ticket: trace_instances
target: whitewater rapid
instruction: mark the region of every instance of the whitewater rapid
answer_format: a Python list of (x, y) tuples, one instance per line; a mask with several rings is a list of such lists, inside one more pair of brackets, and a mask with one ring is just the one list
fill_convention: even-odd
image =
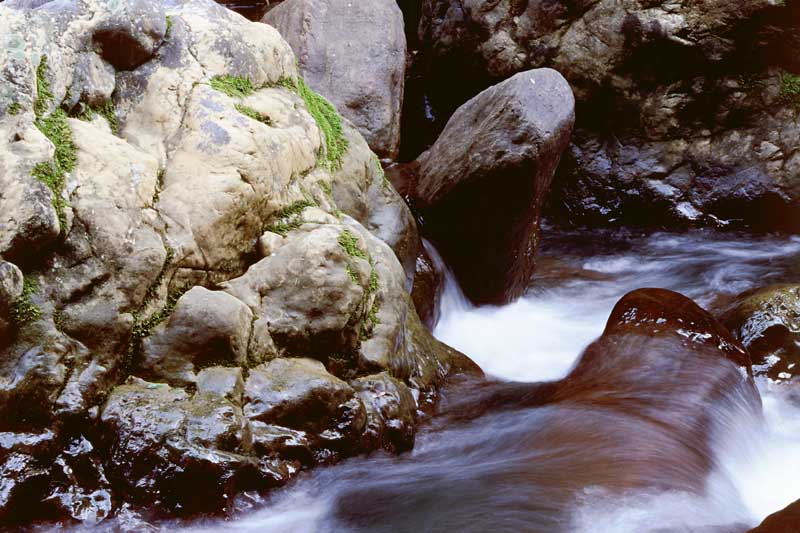
[[(800, 388), (756, 378), (763, 406), (763, 417), (742, 405), (725, 405), (710, 437), (713, 468), (704, 483), (702, 494), (677, 491), (632, 491), (621, 494), (590, 486), (582, 487), (566, 506), (561, 500), (548, 503), (553, 488), (540, 489), (527, 478), (514, 485), (515, 468), (507, 465), (546, 465), (554, 459), (544, 451), (515, 446), (516, 438), (525, 439), (527, 428), (549, 423), (547, 407), (490, 414), (465, 425), (421, 430), (414, 451), (398, 458), (381, 453), (316, 470), (264, 500), (256, 496), (240, 498), (238, 516), (222, 524), (215, 521), (192, 524), (190, 531), (228, 530), (254, 532), (450, 531), (455, 523), (475, 523), (459, 531), (483, 531), (487, 523), (507, 531), (566, 531), (611, 533), (724, 531), (741, 533), (800, 497)], [(661, 287), (680, 291), (711, 311), (721, 309), (739, 292), (771, 283), (800, 280), (800, 238), (766, 238), (704, 232), (640, 236), (605, 233), (565, 235), (545, 241), (536, 277), (526, 297), (503, 307), (474, 307), (467, 302), (449, 273), (442, 297), (440, 321), (434, 332), (438, 338), (472, 357), (490, 376), (509, 381), (534, 382), (560, 379), (568, 373), (586, 346), (601, 334), (614, 303), (629, 290), (642, 287)]]

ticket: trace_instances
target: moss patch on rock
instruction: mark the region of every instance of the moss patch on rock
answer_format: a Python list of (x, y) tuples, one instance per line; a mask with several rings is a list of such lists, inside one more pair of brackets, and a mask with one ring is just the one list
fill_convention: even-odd
[(789, 73), (783, 73), (781, 93), (785, 100), (796, 105), (800, 105), (800, 75), (796, 75)]
[(19, 298), (15, 301), (12, 315), (14, 323), (20, 326), (40, 319), (42, 315), (42, 310), (31, 301), (31, 296), (36, 293), (39, 289), (37, 281), (31, 277), (25, 276), (23, 282), (23, 290)]
[(104, 117), (108, 123), (111, 130), (114, 135), (119, 135), (119, 122), (116, 114), (116, 110), (113, 101), (108, 101), (100, 106), (87, 106), (81, 114), (77, 118), (87, 121), (91, 121), (98, 115)]
[(231, 97), (244, 97), (250, 95), (255, 91), (255, 87), (250, 80), (244, 77), (225, 75), (219, 75), (213, 77), (210, 82), (211, 87), (216, 90)]
[(339, 245), (343, 248), (348, 255), (366, 260), (368, 259), (367, 253), (358, 246), (358, 238), (350, 230), (344, 229), (340, 235), (338, 241)]
[(24, 109), (22, 105), (18, 102), (13, 102), (7, 109), (7, 113), (12, 116), (15, 116), (19, 114)]
[(272, 121), (270, 117), (266, 115), (259, 112), (253, 108), (242, 104), (236, 104), (235, 107), (238, 112), (252, 119), (263, 123), (269, 126), (272, 126)]
[(282, 78), (277, 85), (297, 93), (304, 101), (309, 112), (317, 123), (325, 139), (325, 151), (321, 163), (331, 171), (339, 170), (342, 166), (344, 156), (348, 148), (349, 144), (343, 133), (341, 117), (333, 105), (325, 98), (312, 90), (300, 76), (296, 78)]
[(32, 170), (32, 175), (47, 186), (52, 192), (52, 204), (56, 211), (62, 232), (66, 226), (66, 208), (68, 204), (64, 197), (64, 190), (66, 186), (66, 174), (74, 169), (77, 159), (77, 150), (74, 143), (66, 112), (62, 109), (56, 109), (51, 115), (43, 116), (49, 108), (53, 97), (48, 78), (47, 57), (43, 55), (37, 71), (37, 99), (34, 104), (34, 109), (36, 116), (35, 126), (53, 143), (55, 150), (53, 161), (37, 163)]
[(273, 215), (274, 222), (266, 226), (264, 230), (272, 232), (282, 236), (286, 236), (291, 231), (300, 227), (302, 223), (300, 219), (300, 215), (305, 208), (319, 205), (311, 199), (304, 199), (291, 204)]

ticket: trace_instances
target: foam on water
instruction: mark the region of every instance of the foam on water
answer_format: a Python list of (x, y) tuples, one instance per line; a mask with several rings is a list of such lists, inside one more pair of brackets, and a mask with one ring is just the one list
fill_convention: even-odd
[[(614, 303), (628, 291), (641, 287), (662, 287), (677, 290), (708, 307), (742, 291), (769, 283), (800, 279), (800, 239), (754, 238), (700, 232), (683, 234), (659, 234), (628, 239), (623, 247), (582, 248), (559, 242), (545, 242), (545, 253), (585, 272), (533, 284), (535, 289), (516, 302), (502, 307), (473, 307), (449, 274), (442, 301), (442, 317), (434, 333), (438, 338), (469, 355), (489, 374), (507, 381), (538, 381), (559, 379), (568, 373), (586, 345), (600, 335)], [(763, 404), (763, 417), (737, 406), (722, 408), (712, 431), (713, 466), (704, 493), (638, 491), (621, 495), (586, 486), (566, 510), (567, 520), (558, 531), (625, 533), (649, 531), (702, 531), (722, 525), (721, 531), (744, 531), (800, 497), (800, 391), (764, 380), (757, 381)], [(223, 526), (238, 531), (349, 531), (335, 517), (336, 497), (369, 486), (386, 489), (397, 504), (419, 496), (419, 487), (451, 487), (467, 491), (476, 469), (502, 468), (514, 452), (508, 445), (487, 456), (472, 456), (475, 442), (492, 443), (515, 424), (536, 424), (536, 410), (531, 410), (529, 422), (504, 415), (483, 417), (468, 427), (421, 433), (415, 451), (401, 459), (380, 456), (356, 459), (316, 472), (270, 497), (267, 503)], [(464, 512), (478, 512), (482, 517), (490, 516), (507, 530), (542, 530), (539, 522), (516, 527), (523, 514), (489, 508), (476, 510), (467, 504)], [(401, 524), (381, 522), (354, 529), (361, 531), (411, 531), (408, 519)], [(487, 492), (494, 488), (478, 486), (463, 496), (490, 506)], [(440, 530), (421, 515), (423, 529)], [(520, 505), (537, 497), (520, 493)]]

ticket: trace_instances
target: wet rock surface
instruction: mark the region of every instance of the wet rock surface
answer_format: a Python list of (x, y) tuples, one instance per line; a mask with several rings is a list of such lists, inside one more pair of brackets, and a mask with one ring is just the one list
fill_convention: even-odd
[[(419, 237), (408, 207), (385, 178), (377, 159), (357, 130), (331, 108), (324, 118), (318, 112), (323, 99), (311, 91), (302, 92), (291, 48), (270, 25), (252, 23), (210, 0), (178, 2), (13, 2), (0, 3), (0, 33), (6, 36), (0, 59), (0, 251), (0, 519), (1, 524), (24, 524), (34, 520), (95, 523), (147, 510), (179, 516), (227, 512), (238, 492), (268, 490), (286, 482), (303, 469), (381, 447), (398, 451), (413, 444), (417, 410), (433, 406), (439, 386), (451, 371), (474, 370), (465, 356), (434, 340), (418, 319), (410, 297)], [(259, 401), (248, 395), (260, 375)], [(254, 415), (253, 405), (278, 405)]]
[(789, 533), (800, 529), (800, 501), (797, 501), (783, 509), (769, 516), (757, 527), (750, 530), (749, 533)]
[(541, 207), (562, 153), (569, 141), (575, 117), (573, 96), (568, 84), (555, 70), (539, 69), (520, 73), (478, 95), (457, 110), (434, 145), (418, 159), (419, 169), (412, 196), (414, 205), (421, 213), (425, 234), (438, 246), (448, 264), (452, 266), (467, 296), (477, 303), (504, 303), (522, 294), (533, 272)]
[(756, 374), (765, 374), (774, 380), (790, 380), (800, 372), (800, 285), (777, 285), (743, 293), (719, 318), (734, 334), (748, 350), (752, 357)]

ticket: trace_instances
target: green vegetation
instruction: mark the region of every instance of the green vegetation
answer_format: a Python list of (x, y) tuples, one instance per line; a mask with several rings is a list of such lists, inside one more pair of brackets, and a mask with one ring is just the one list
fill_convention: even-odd
[(357, 236), (345, 228), (340, 235), (338, 241), (339, 245), (343, 248), (348, 255), (366, 260), (368, 259), (367, 253), (359, 247)]
[(349, 144), (343, 135), (342, 120), (335, 108), (329, 101), (312, 90), (301, 77), (294, 79), (284, 78), (278, 82), (279, 86), (286, 88), (295, 92), (303, 99), (309, 112), (317, 123), (325, 138), (325, 157), (322, 162), (332, 172), (340, 169)]
[(797, 105), (800, 105), (800, 75), (796, 75), (789, 73), (784, 73), (782, 80), (782, 96), (788, 101)]
[(12, 116), (16, 116), (17, 115), (23, 110), (23, 106), (18, 102), (13, 102), (7, 109), (8, 114)]
[(183, 286), (170, 292), (164, 307), (143, 319), (138, 311), (133, 313), (134, 319), (134, 325), (131, 333), (132, 337), (132, 341), (138, 344), (138, 341), (150, 335), (153, 329), (171, 315), (180, 297), (191, 288), (187, 286)]
[(39, 289), (37, 281), (31, 277), (25, 276), (23, 283), (23, 289), (22, 293), (15, 302), (12, 317), (14, 322), (19, 326), (41, 319), (42, 313), (41, 309), (32, 302), (31, 296), (36, 293)]
[(41, 162), (35, 165), (31, 174), (50, 188), (53, 197), (52, 203), (56, 211), (63, 232), (66, 225), (66, 208), (68, 204), (63, 196), (66, 185), (66, 174), (74, 169), (77, 159), (77, 150), (74, 144), (66, 113), (63, 109), (57, 109), (51, 114), (45, 117), (44, 113), (48, 110), (53, 97), (48, 79), (47, 57), (43, 55), (37, 71), (37, 99), (34, 104), (34, 110), (37, 118), (34, 124), (53, 144), (55, 148), (54, 160), (50, 162)]
[(303, 225), (300, 219), (301, 212), (308, 207), (317, 206), (317, 203), (309, 199), (305, 199), (296, 202), (286, 207), (274, 215), (275, 222), (266, 226), (265, 231), (269, 231), (285, 237), (291, 231)]
[(65, 316), (63, 310), (57, 309), (53, 311), (52, 317), (55, 327), (58, 331), (63, 332), (64, 330), (64, 326)]
[(266, 115), (261, 113), (254, 109), (248, 106), (241, 104), (236, 104), (235, 107), (237, 111), (246, 116), (252, 119), (263, 123), (269, 126), (272, 126), (272, 121), (270, 117)]
[(354, 283), (358, 284), (360, 281), (360, 279), (356, 271), (352, 269), (353, 268), (348, 265), (346, 267), (346, 271), (349, 276)]
[(119, 122), (116, 116), (116, 112), (115, 107), (112, 101), (109, 101), (100, 106), (86, 106), (82, 112), (76, 118), (86, 121), (92, 121), (95, 117), (99, 115), (105, 118), (108, 123), (113, 134), (118, 136), (119, 130)]
[(167, 15), (166, 18), (166, 24), (165, 39), (169, 39), (173, 25), (173, 19), (171, 15)]
[(47, 56), (43, 55), (37, 68), (36, 80), (37, 90), (37, 97), (34, 103), (34, 111), (37, 118), (41, 118), (47, 111), (54, 97), (48, 77)]
[(256, 89), (248, 78), (226, 75), (215, 76), (211, 79), (210, 84), (212, 88), (231, 97), (244, 97), (253, 93)]

